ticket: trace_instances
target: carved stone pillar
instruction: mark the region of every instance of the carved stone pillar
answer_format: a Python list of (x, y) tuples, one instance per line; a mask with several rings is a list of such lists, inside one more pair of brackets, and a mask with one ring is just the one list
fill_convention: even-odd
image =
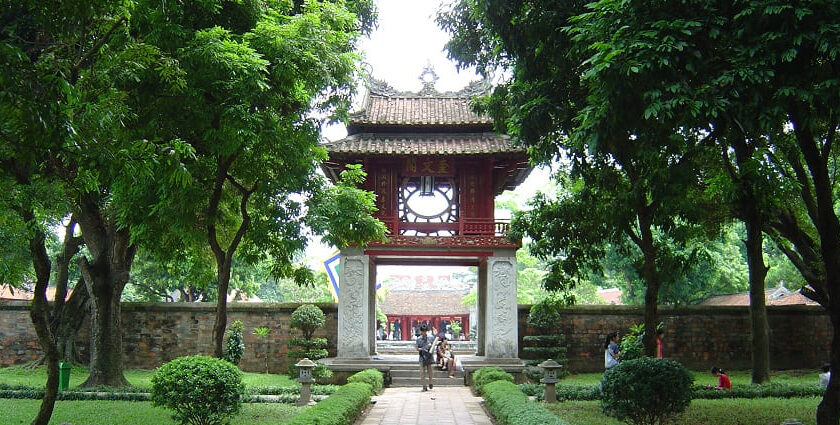
[(370, 260), (368, 256), (360, 255), (362, 250), (351, 248), (342, 250), (340, 263), (338, 325), (337, 358), (369, 358), (370, 354), (375, 348), (370, 346), (373, 339), (370, 314), (371, 308), (369, 304), (371, 299), (370, 270)]
[(485, 310), (485, 323), (484, 336), (485, 356), (489, 358), (518, 358), (517, 294), (516, 281), (516, 261), (515, 256), (494, 256), (487, 259), (487, 282)]

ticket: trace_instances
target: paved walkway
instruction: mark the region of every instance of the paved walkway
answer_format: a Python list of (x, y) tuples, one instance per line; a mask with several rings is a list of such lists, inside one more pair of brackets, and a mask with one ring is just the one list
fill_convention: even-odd
[(482, 398), (473, 396), (469, 387), (463, 386), (455, 387), (437, 387), (427, 392), (421, 392), (421, 388), (409, 387), (386, 388), (383, 393), (373, 398), (377, 401), (369, 410), (366, 415), (356, 421), (356, 425), (491, 425), (492, 423), (480, 403)]

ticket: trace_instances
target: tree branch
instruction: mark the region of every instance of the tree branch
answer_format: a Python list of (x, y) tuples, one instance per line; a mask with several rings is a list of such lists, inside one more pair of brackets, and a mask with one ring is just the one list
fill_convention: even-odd
[(74, 85), (78, 78), (81, 67), (88, 59), (92, 58), (94, 54), (96, 54), (119, 26), (126, 21), (126, 17), (122, 17), (114, 22), (105, 34), (95, 43), (93, 47), (77, 60), (75, 64), (71, 68), (71, 73), (70, 84)]

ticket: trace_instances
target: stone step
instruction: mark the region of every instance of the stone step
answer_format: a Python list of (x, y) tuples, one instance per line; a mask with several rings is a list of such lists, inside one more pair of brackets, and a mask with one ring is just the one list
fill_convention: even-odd
[[(463, 375), (460, 376), (456, 375), (456, 378), (448, 378), (446, 377), (438, 378), (436, 374), (433, 379), (433, 385), (436, 387), (464, 386), (465, 384)], [(418, 376), (413, 377), (393, 378), (390, 387), (421, 387), (418, 370)]]
[[(417, 377), (419, 374), (419, 365), (411, 369), (391, 369), (390, 374), (393, 379), (408, 377)], [(433, 378), (446, 378), (448, 373), (449, 372), (437, 369), (433, 369)], [(456, 371), (455, 375), (463, 377), (463, 372), (458, 372)]]

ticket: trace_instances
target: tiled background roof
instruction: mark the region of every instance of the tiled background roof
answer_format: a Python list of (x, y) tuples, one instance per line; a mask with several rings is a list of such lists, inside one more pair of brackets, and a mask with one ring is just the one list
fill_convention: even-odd
[(352, 153), (400, 155), (431, 155), (442, 154), (469, 155), (507, 153), (524, 153), (526, 149), (513, 146), (508, 136), (491, 133), (440, 134), (384, 134), (358, 133), (337, 141), (325, 143), (324, 146), (332, 153)]
[(453, 125), (476, 124), (492, 124), (492, 119), (484, 115), (478, 115), (471, 111), (468, 98), (417, 97), (390, 97), (371, 95), (368, 99), (365, 109), (351, 116), (351, 123), (360, 124), (422, 125)]
[(469, 314), (469, 307), (460, 305), (461, 299), (466, 293), (449, 291), (437, 291), (433, 292), (392, 292), (388, 294), (380, 307), (383, 313), (388, 314), (415, 315), (444, 315), (461, 314), (465, 315)]

